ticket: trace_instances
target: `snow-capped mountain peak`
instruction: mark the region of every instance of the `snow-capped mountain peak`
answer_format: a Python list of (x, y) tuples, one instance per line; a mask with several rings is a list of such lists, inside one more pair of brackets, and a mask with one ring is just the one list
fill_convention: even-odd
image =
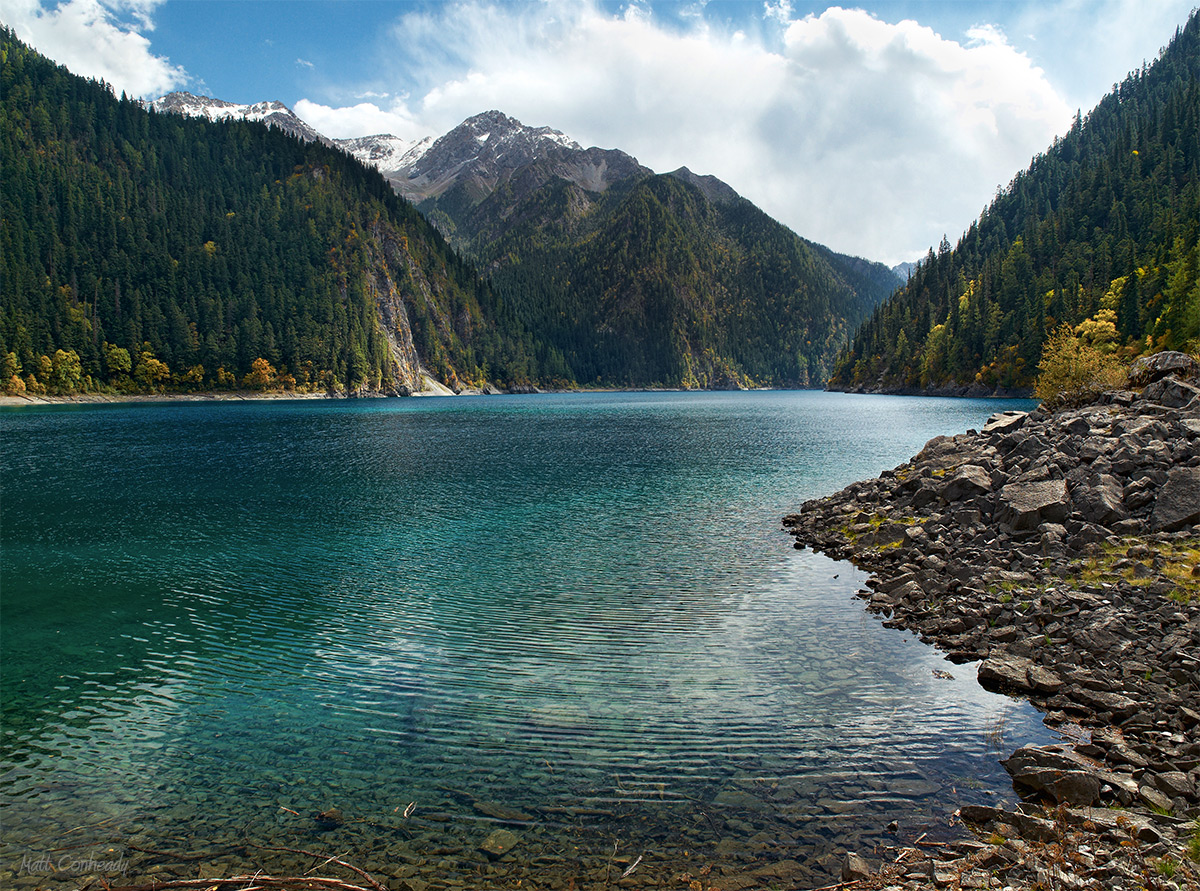
[(367, 165), (375, 167), (386, 175), (408, 168), (423, 156), (433, 143), (433, 137), (427, 137), (414, 141), (408, 141), (390, 134), (382, 134), (370, 136), (334, 140), (335, 144)]
[(470, 135), (480, 144), (506, 145), (510, 147), (518, 144), (525, 145), (544, 145), (557, 146), (575, 151), (583, 151), (582, 146), (561, 132), (545, 126), (537, 128), (527, 127), (519, 121), (497, 110), (490, 110), (467, 119), (456, 128), (448, 133), (447, 137), (460, 131)]
[(160, 113), (173, 113), (212, 120), (241, 119), (266, 123), (305, 141), (319, 141), (329, 144), (329, 140), (293, 113), (286, 105), (278, 101), (267, 101), (250, 104), (238, 104), (219, 99), (179, 91), (170, 93), (144, 104)]
[(338, 147), (370, 166), (376, 167), (386, 176), (409, 168), (420, 159), (433, 143), (432, 137), (411, 141), (387, 134), (344, 139), (331, 139), (316, 131), (280, 101), (267, 101), (250, 104), (239, 104), (180, 91), (171, 93), (144, 104), (160, 113), (173, 113), (212, 120), (240, 119), (263, 122), (307, 141), (317, 141)]

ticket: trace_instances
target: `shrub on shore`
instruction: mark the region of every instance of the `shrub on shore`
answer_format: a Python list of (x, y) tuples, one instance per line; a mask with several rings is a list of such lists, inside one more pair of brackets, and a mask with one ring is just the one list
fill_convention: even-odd
[(1091, 344), (1067, 325), (1063, 325), (1048, 338), (1043, 348), (1034, 394), (1049, 407), (1064, 407), (1085, 404), (1104, 391), (1125, 386), (1127, 370), (1118, 357)]

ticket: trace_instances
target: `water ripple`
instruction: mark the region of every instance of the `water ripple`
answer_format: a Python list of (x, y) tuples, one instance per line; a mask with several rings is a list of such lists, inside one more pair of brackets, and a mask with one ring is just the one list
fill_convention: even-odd
[(307, 815), (331, 805), (361, 816), (357, 838), (393, 839), (395, 814), (418, 800), (426, 813), (419, 838), (469, 864), (477, 833), (496, 821), (480, 799), (527, 809), (537, 830), (600, 858), (614, 833), (641, 832), (659, 848), (664, 870), (688, 850), (740, 839), (748, 858), (762, 832), (789, 838), (816, 861), (849, 833), (917, 809), (933, 819), (959, 803), (1008, 793), (993, 741), (1042, 738), (1036, 716), (1018, 703), (984, 693), (965, 669), (951, 682), (932, 677), (941, 660), (908, 635), (882, 628), (851, 595), (862, 576), (820, 557), (794, 552), (777, 519), (804, 500), (899, 462), (931, 436), (977, 424), (998, 406), (967, 401), (853, 400), (824, 393), (600, 395), (481, 400), (128, 407), (5, 413), (2, 470), (4, 722), (0, 784), (7, 845), (18, 851), (105, 813), (131, 833), (217, 845), (251, 829), (286, 846)]

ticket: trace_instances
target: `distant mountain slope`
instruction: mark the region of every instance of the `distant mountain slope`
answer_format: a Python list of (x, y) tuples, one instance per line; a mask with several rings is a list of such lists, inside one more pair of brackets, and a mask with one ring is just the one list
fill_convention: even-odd
[(744, 199), (714, 203), (697, 186), (669, 174), (627, 180), (599, 195), (562, 180), (551, 181), (509, 208), (508, 226), (479, 228), (479, 259), (491, 273), (495, 293), (535, 337), (557, 349), (579, 382), (612, 385), (647, 383), (715, 388), (760, 385), (808, 387), (823, 383), (833, 359), (853, 329), (893, 288), (896, 280), (884, 266), (842, 257), (801, 239)]
[[(42, 58), (5, 29), (0, 32), (0, 216), (0, 352), (6, 389), (66, 391), (104, 384), (123, 389), (206, 389), (265, 385), (274, 379), (304, 387), (346, 392), (417, 390), (428, 372), (455, 388), (491, 378), (520, 383), (538, 374), (534, 346), (511, 319), (501, 323), (488, 309), (495, 301), (473, 272), (411, 206), (396, 196), (379, 174), (334, 148), (240, 119), (243, 113), (212, 104), (201, 118), (151, 112)], [(263, 121), (278, 124), (278, 109), (262, 106)]]
[(555, 367), (580, 383), (627, 386), (651, 384), (692, 387), (821, 385), (851, 330), (900, 283), (884, 266), (840, 255), (799, 238), (714, 177), (696, 175), (686, 168), (658, 176), (620, 150), (584, 149), (555, 130), (529, 128), (496, 111), (473, 117), (435, 142), (407, 174), (391, 180), (416, 201), (421, 183), (431, 184), (419, 207), (454, 244), (489, 273), (495, 294), (537, 340), (551, 349)]
[(614, 184), (653, 174), (625, 152), (595, 148), (584, 149), (560, 132), (545, 127), (531, 128), (495, 110), (471, 117), (435, 141), (414, 164), (389, 178), (399, 192), (413, 201), (458, 248), (477, 257), (479, 238), (495, 238), (508, 224), (514, 206), (551, 181), (567, 181), (593, 193), (602, 193)]
[(333, 143), (369, 166), (376, 168), (387, 178), (407, 169), (421, 157), (434, 142), (431, 136), (412, 142), (387, 134), (355, 138), (334, 139)]
[(1200, 347), (1200, 82), (1200, 18), (1194, 13), (1154, 64), (1135, 72), (1014, 180), (952, 248), (946, 243), (925, 259), (904, 288), (879, 308), (856, 334), (851, 348), (841, 357), (829, 384), (833, 388), (972, 391), (1031, 386), (1045, 337), (1063, 323), (1097, 345), (1131, 356), (1162, 349)]

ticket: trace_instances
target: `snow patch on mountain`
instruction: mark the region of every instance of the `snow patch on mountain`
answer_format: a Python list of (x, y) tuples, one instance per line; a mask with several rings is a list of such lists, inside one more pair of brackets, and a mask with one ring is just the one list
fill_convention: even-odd
[(144, 104), (158, 113), (173, 113), (215, 121), (235, 119), (263, 122), (308, 142), (317, 141), (330, 144), (331, 140), (321, 134), (297, 116), (280, 101), (268, 101), (251, 104), (239, 104), (204, 96), (197, 96), (179, 90)]
[(390, 134), (380, 134), (371, 136), (333, 140), (335, 144), (367, 165), (375, 167), (386, 175), (405, 170), (421, 158), (434, 142), (432, 136), (414, 141), (408, 141)]

